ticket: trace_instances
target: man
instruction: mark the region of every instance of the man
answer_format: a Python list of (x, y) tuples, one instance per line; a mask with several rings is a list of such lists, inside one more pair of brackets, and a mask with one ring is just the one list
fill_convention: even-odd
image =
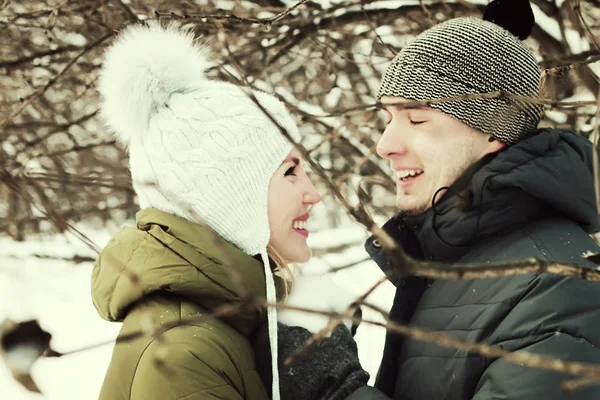
[[(378, 96), (388, 123), (377, 147), (378, 154), (389, 161), (396, 178), (398, 214), (383, 226), (404, 250), (415, 259), (440, 261), (459, 267), (464, 264), (482, 265), (535, 258), (548, 261), (578, 264), (594, 270), (597, 266), (584, 258), (585, 252), (599, 253), (599, 248), (587, 233), (600, 230), (594, 195), (591, 142), (567, 130), (537, 129), (542, 108), (537, 105), (509, 98), (477, 99), (430, 103), (428, 107), (408, 108), (399, 105), (402, 101), (433, 99), (501, 91), (527, 97), (538, 97), (540, 73), (534, 54), (514, 35), (494, 23), (472, 18), (451, 19), (421, 34), (399, 53), (385, 73)], [(513, 352), (521, 350), (566, 361), (600, 364), (600, 284), (563, 276), (542, 273), (476, 280), (430, 280), (413, 276), (395, 281), (397, 292), (389, 318), (393, 321), (442, 333), (465, 340), (491, 345)], [(600, 384), (588, 385), (567, 396), (561, 389), (561, 383), (579, 378), (546, 369), (530, 367), (389, 333), (376, 386), (389, 397), (397, 400), (436, 399), (600, 399)], [(385, 272), (392, 272), (393, 262), (373, 237), (366, 244), (367, 251)], [(376, 398), (373, 389), (361, 388), (350, 399)]]
[[(396, 179), (398, 214), (383, 226), (401, 248), (416, 260), (437, 261), (453, 265), (483, 265), (532, 259), (575, 264), (595, 270), (598, 266), (584, 258), (585, 253), (600, 253), (600, 249), (588, 234), (600, 230), (594, 195), (591, 143), (585, 138), (567, 130), (538, 129), (542, 108), (522, 97), (539, 97), (540, 70), (533, 54), (516, 36), (532, 27), (517, 26), (510, 32), (491, 22), (473, 18), (460, 18), (447, 21), (422, 33), (399, 53), (384, 75), (378, 97), (383, 105), (387, 124), (377, 148), (379, 155), (389, 161)], [(416, 277), (394, 278), (392, 260), (373, 237), (366, 243), (366, 250), (384, 271), (390, 274), (397, 289), (389, 320), (514, 352), (522, 351), (566, 361), (600, 364), (600, 283), (544, 273), (474, 280), (433, 280)], [(351, 342), (333, 337), (323, 340), (323, 347), (312, 350), (319, 355), (299, 362), (304, 374), (282, 373), (282, 384), (300, 399), (407, 400), (574, 399), (600, 399), (600, 382), (584, 386), (570, 395), (561, 391), (561, 383), (579, 378), (551, 370), (530, 367), (391, 333), (387, 334), (384, 355), (374, 389), (354, 378), (360, 371), (354, 356), (339, 356), (342, 349), (356, 350)], [(280, 332), (280, 360), (293, 353), (310, 333), (290, 329)], [(337, 387), (352, 388), (350, 396), (301, 396), (303, 385), (320, 388), (312, 393), (326, 393)], [(454, 97), (454, 101), (428, 103), (428, 107), (402, 108), (402, 101), (436, 99)], [(498, 91), (514, 95), (484, 99), (480, 94)]]

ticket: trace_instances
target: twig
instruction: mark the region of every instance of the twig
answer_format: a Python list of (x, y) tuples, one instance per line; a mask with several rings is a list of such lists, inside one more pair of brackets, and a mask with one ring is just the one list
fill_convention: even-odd
[(427, 8), (424, 0), (419, 0), (420, 6), (427, 19), (431, 22), (433, 20), (432, 17), (431, 13)]
[(302, 5), (309, 1), (310, 0), (302, 0), (288, 8), (277, 15), (271, 19), (270, 23), (272, 24), (281, 20), (287, 16), (296, 9)]
[(37, 181), (45, 183), (59, 183), (63, 185), (79, 185), (88, 187), (92, 185), (95, 187), (101, 187), (133, 192), (130, 181), (125, 184), (121, 184), (110, 182), (104, 182), (101, 178), (90, 176), (77, 176), (79, 175), (65, 173), (61, 174), (39, 173), (34, 172), (32, 173), (28, 173), (21, 177), (15, 177), (15, 179), (26, 183), (29, 181)]
[(13, 22), (19, 19), (29, 19), (33, 18), (35, 19), (49, 15), (56, 12), (60, 12), (62, 7), (66, 5), (70, 7), (70, 12), (81, 12), (86, 11), (90, 9), (90, 5), (86, 4), (75, 7), (69, 4), (69, 1), (65, 1), (57, 6), (52, 8), (46, 9), (42, 9), (28, 12), (24, 13), (13, 13), (12, 18), (8, 21)]
[[(296, 143), (286, 130), (279, 123), (260, 103), (251, 91), (246, 90), (246, 94), (273, 123), (277, 126), (281, 133), (301, 154), (303, 158), (319, 176), (330, 192), (356, 221), (362, 224), (378, 238), (382, 244), (383, 249), (391, 256), (394, 263), (394, 271), (399, 278), (410, 274), (439, 279), (476, 279), (520, 275), (535, 273), (549, 273), (577, 278), (592, 281), (600, 281), (600, 271), (594, 270), (574, 264), (563, 264), (534, 259), (521, 262), (515, 262), (486, 265), (457, 265), (449, 266), (443, 263), (419, 261), (409, 257), (385, 231), (374, 223), (372, 219), (363, 209), (352, 207), (320, 166), (314, 162), (304, 147), (300, 143)], [(457, 98), (496, 98), (508, 95), (510, 97), (523, 98), (523, 96), (508, 94), (502, 91), (497, 91), (489, 93), (465, 96), (461, 96)], [(425, 103), (418, 101), (401, 101), (393, 104), (408, 107), (413, 107)], [(238, 83), (236, 78), (225, 69), (225, 74)], [(446, 101), (457, 97), (442, 99)]]
[(77, 54), (60, 72), (53, 77), (40, 89), (28, 97), (19, 108), (8, 115), (7, 117), (0, 121), (0, 130), (4, 128), (10, 121), (21, 113), (29, 104), (38, 99), (61, 77), (85, 54), (100, 44), (114, 35), (114, 32), (110, 32), (94, 42), (84, 47), (82, 51)]
[(278, 303), (272, 304), (262, 303), (256, 299), (246, 298), (237, 303), (224, 305), (209, 313), (197, 316), (189, 317), (166, 323), (146, 329), (142, 329), (120, 336), (115, 340), (106, 341), (66, 352), (49, 351), (45, 357), (61, 357), (75, 354), (113, 343), (126, 343), (144, 336), (158, 337), (164, 332), (175, 327), (201, 323), (210, 320), (240, 313), (257, 306), (268, 307), (274, 307), (281, 310), (291, 310), (329, 317), (333, 320), (348, 320), (382, 327), (389, 331), (398, 333), (416, 340), (433, 342), (441, 346), (476, 353), (485, 357), (500, 358), (512, 363), (537, 368), (550, 370), (586, 378), (586, 382), (598, 382), (600, 378), (600, 366), (590, 364), (564, 361), (549, 357), (537, 355), (526, 351), (510, 352), (497, 346), (477, 343), (454, 337), (447, 334), (439, 333), (416, 327), (408, 326), (392, 322), (383, 322), (360, 318), (333, 312), (320, 311)]
[(575, 264), (568, 264), (536, 259), (531, 259), (523, 261), (500, 263), (496, 264), (476, 265), (461, 264), (459, 265), (450, 265), (442, 263), (433, 262), (409, 261), (406, 274), (437, 279), (448, 279), (461, 280), (494, 278), (532, 274), (546, 273), (575, 278), (588, 281), (600, 282), (600, 271)]
[(375, 26), (364, 8), (364, 1), (361, 1), (360, 4), (361, 9), (367, 22), (371, 27), (372, 30), (376, 36), (377, 40), (394, 56), (396, 55), (396, 50), (391, 46), (385, 42), (383, 40), (377, 31), (377, 30), (376, 26)]
[(114, 0), (121, 8), (125, 10), (126, 13), (132, 21), (136, 22), (140, 22), (139, 19), (136, 14), (132, 11), (130, 7), (124, 3), (123, 2), (122, 0)]
[[(40, 254), (32, 253), (27, 256), (39, 259), (52, 260), (56, 260), (65, 261), (74, 264), (80, 264), (86, 262), (94, 262), (96, 258), (89, 256), (74, 255), (70, 257), (65, 257), (55, 256)], [(9, 256), (6, 258), (21, 260), (21, 258), (14, 256)]]
[(43, 154), (42, 157), (52, 157), (61, 156), (68, 153), (73, 152), (77, 152), (92, 149), (97, 147), (106, 146), (112, 146), (116, 144), (116, 140), (111, 140), (109, 141), (101, 142), (97, 143), (93, 143), (85, 145), (75, 145), (70, 148), (49, 153)]
[(241, 17), (233, 13), (213, 14), (188, 14), (178, 15), (173, 12), (164, 12), (156, 11), (155, 14), (157, 18), (167, 18), (187, 20), (199, 20), (206, 21), (210, 20), (219, 21), (231, 21), (241, 23), (257, 24), (269, 29), (276, 23), (282, 20), (299, 7), (310, 0), (301, 0), (301, 1), (284, 10), (273, 17), (265, 18)]
[(25, 200), (29, 204), (34, 207), (56, 226), (60, 232), (70, 231), (76, 237), (89, 247), (94, 252), (98, 253), (101, 251), (96, 244), (84, 234), (70, 224), (58, 215), (55, 211), (48, 209), (42, 209), (34, 200), (29, 193), (22, 191), (18, 183), (10, 173), (5, 168), (0, 171), (0, 182), (6, 184), (8, 188)]
[(552, 8), (555, 17), (558, 23), (560, 32), (560, 42), (565, 50), (570, 54), (571, 50), (566, 39), (565, 28), (565, 24), (561, 14), (560, 9), (557, 4), (556, 0), (552, 0)]
[(563, 66), (560, 66), (547, 69), (543, 72), (550, 76), (557, 75), (561, 75), (567, 72), (578, 68), (582, 66), (594, 63), (600, 61), (600, 55), (595, 55), (588, 58), (582, 61)]
[[(432, 105), (453, 102), (468, 101), (480, 99), (500, 99), (505, 98), (517, 100), (526, 103), (531, 103), (541, 105), (547, 105), (551, 108), (568, 108), (589, 106), (598, 104), (596, 100), (584, 101), (560, 101), (553, 99), (548, 99), (524, 96), (502, 91), (494, 91), (494, 92), (470, 94), (466, 95), (438, 98), (417, 101), (411, 100), (398, 101), (389, 105), (407, 108), (427, 107)], [(359, 106), (351, 107), (334, 111), (334, 112), (317, 115), (310, 115), (314, 118), (328, 118), (347, 114), (360, 111), (372, 111), (383, 107), (382, 103), (374, 103)]]
[(584, 388), (591, 385), (598, 385), (598, 378), (585, 378), (561, 383), (561, 389), (566, 393), (570, 394), (576, 391)]
[(536, 368), (545, 369), (595, 380), (595, 382), (600, 383), (600, 365), (565, 361), (520, 350), (516, 352), (507, 351), (498, 346), (478, 343), (458, 338), (447, 334), (430, 331), (425, 329), (391, 322), (383, 322), (348, 316), (333, 312), (316, 311), (311, 309), (283, 304), (269, 304), (268, 307), (275, 307), (281, 310), (285, 309), (303, 312), (310, 314), (321, 315), (334, 319), (341, 319), (383, 327), (386, 331), (398, 333), (416, 340), (435, 343), (439, 346), (476, 353), (482, 356), (492, 358), (500, 358), (511, 363)]
[(151, 327), (154, 329), (143, 329), (122, 335), (117, 338), (101, 342), (65, 352), (50, 351), (44, 356), (49, 357), (61, 357), (75, 354), (90, 350), (110, 344), (115, 343), (119, 344), (129, 342), (142, 337), (150, 335), (156, 337), (169, 330), (178, 326), (192, 325), (201, 323), (215, 319), (233, 315), (241, 312), (248, 307), (252, 307), (254, 303), (250, 298), (245, 301), (234, 305), (228, 304), (220, 307), (212, 312), (191, 317), (182, 318), (172, 322), (161, 323), (160, 326)]
[[(279, 130), (280, 132), (292, 145), (296, 149), (301, 153), (301, 156), (319, 176), (327, 188), (340, 203), (353, 215), (357, 218), (356, 212), (344, 197), (339, 190), (331, 181), (327, 176), (322, 167), (315, 162), (302, 144), (296, 142), (287, 131), (262, 105), (250, 90), (245, 90), (246, 94), (269, 119)], [(223, 68), (224, 73), (235, 82), (239, 84), (235, 76), (234, 76)]]
[(442, 103), (451, 102), (467, 101), (481, 99), (504, 99), (502, 98), (517, 100), (521, 102), (542, 105), (548, 105), (552, 108), (556, 108), (582, 106), (596, 105), (597, 101), (558, 101), (554, 99), (548, 99), (524, 96), (499, 90), (491, 92), (441, 98), (431, 99), (420, 101), (401, 101), (393, 103), (392, 105), (407, 108), (414, 108)]
[(81, 49), (81, 47), (70, 45), (69, 46), (61, 47), (55, 49), (47, 50), (37, 53), (9, 61), (0, 62), (0, 68), (4, 68), (11, 69), (30, 62), (38, 58), (69, 52)]
[(387, 276), (383, 276), (362, 295), (352, 302), (348, 308), (344, 312), (337, 317), (331, 319), (329, 323), (322, 329), (308, 340), (302, 348), (297, 351), (285, 360), (283, 364), (288, 365), (292, 364), (295, 359), (302, 356), (304, 354), (315, 344), (321, 340), (343, 321), (346, 318), (354, 319), (354, 314), (359, 304), (365, 301), (366, 298), (371, 295), (373, 291), (377, 289), (382, 284), (387, 281), (388, 277)]
[(573, 9), (577, 16), (579, 21), (583, 26), (585, 32), (587, 36), (590, 41), (599, 52), (600, 50), (600, 45), (596, 39), (595, 36), (588, 25), (583, 16), (581, 8), (580, 0), (574, 0), (575, 5), (574, 5)]
[(67, 129), (71, 126), (80, 124), (89, 120), (97, 116), (99, 111), (100, 110), (96, 110), (79, 118), (64, 124), (57, 125), (55, 129), (47, 133), (47, 134), (36, 137), (35, 139), (24, 143), (24, 147), (31, 147), (36, 145), (53, 135), (62, 132)]

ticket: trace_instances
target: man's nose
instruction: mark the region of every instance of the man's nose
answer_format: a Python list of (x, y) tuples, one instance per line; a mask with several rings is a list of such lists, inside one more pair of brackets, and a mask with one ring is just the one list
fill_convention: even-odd
[(377, 152), (380, 157), (385, 158), (392, 158), (396, 155), (401, 155), (407, 153), (407, 148), (404, 136), (400, 131), (400, 127), (395, 123), (393, 122), (387, 126), (377, 145)]

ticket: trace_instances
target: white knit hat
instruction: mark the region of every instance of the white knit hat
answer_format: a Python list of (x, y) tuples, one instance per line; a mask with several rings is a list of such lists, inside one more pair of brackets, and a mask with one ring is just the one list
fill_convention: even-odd
[[(109, 127), (129, 150), (133, 185), (142, 208), (152, 207), (194, 222), (207, 224), (222, 237), (248, 254), (262, 256), (267, 284), (267, 301), (275, 302), (275, 289), (267, 255), (267, 247), (270, 237), (267, 209), (267, 196), (270, 179), (293, 148), (277, 127), (249, 96), (245, 89), (229, 83), (207, 79), (204, 73), (211, 65), (205, 48), (195, 45), (193, 33), (175, 26), (164, 27), (154, 24), (147, 26), (138, 25), (127, 28), (107, 51), (99, 83), (99, 90), (103, 98), (102, 114)], [(253, 91), (254, 96), (267, 111), (296, 141), (299, 137), (298, 128), (282, 103), (268, 94)], [(268, 318), (273, 366), (273, 399), (279, 399), (277, 364), (276, 310), (269, 307)]]

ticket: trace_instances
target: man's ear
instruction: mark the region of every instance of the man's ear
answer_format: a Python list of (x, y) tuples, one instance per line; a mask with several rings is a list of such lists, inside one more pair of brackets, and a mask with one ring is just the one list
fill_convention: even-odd
[(507, 145), (507, 144), (496, 139), (492, 137), (491, 136), (488, 140), (488, 144), (486, 147), (484, 154), (485, 155), (496, 153), (504, 149)]

